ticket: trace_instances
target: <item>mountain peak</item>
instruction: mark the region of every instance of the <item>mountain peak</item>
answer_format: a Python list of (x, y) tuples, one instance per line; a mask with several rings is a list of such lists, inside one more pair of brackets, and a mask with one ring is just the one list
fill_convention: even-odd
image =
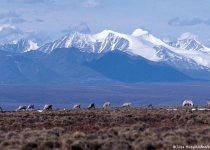
[(130, 35), (135, 36), (140, 36), (144, 35), (149, 34), (148, 31), (145, 31), (139, 28), (135, 30), (134, 30), (132, 34)]
[(210, 53), (210, 49), (207, 47), (203, 45), (199, 42), (196, 40), (197, 36), (195, 36), (190, 33), (186, 33), (182, 34), (180, 38), (179, 37), (177, 41), (169, 42), (168, 44), (171, 46), (182, 49), (194, 51), (198, 51), (206, 53), (210, 54), (208, 53)]
[(101, 40), (106, 38), (110, 33), (113, 34), (114, 34), (120, 37), (122, 36), (122, 34), (111, 30), (106, 29), (101, 32), (97, 34), (93, 35), (94, 38), (100, 41)]
[(13, 41), (10, 42), (10, 43), (2, 45), (1, 48), (3, 50), (11, 52), (20, 53), (26, 52), (31, 50), (35, 50), (39, 48), (38, 44), (29, 39), (24, 39), (24, 38), (19, 40)]
[(18, 44), (20, 48), (21, 47), (22, 47), (24, 51), (22, 52), (30, 51), (31, 50), (35, 50), (39, 48), (38, 44), (29, 39), (28, 39), (22, 38), (24, 39), (20, 39), (19, 42), (18, 40), (16, 44)]

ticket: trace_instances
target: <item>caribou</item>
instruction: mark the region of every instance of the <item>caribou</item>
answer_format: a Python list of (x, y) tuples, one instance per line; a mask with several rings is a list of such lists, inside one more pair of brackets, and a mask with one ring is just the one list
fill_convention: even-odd
[(43, 109), (44, 110), (52, 110), (52, 106), (54, 105), (51, 104), (46, 104)]
[(209, 108), (210, 104), (210, 101), (207, 101), (207, 105)]
[(81, 108), (81, 104), (79, 102), (77, 105), (76, 103), (73, 107), (73, 109), (76, 109)]
[(132, 104), (130, 103), (125, 103), (124, 102), (123, 107), (132, 107), (130, 105)]
[(88, 109), (95, 109), (95, 105), (96, 104), (93, 103), (89, 104)]
[(26, 111), (26, 105), (22, 105), (18, 107), (15, 111), (22, 111), (22, 110)]
[(106, 102), (105, 104), (104, 102), (103, 108), (107, 108), (110, 107), (110, 102)]
[(153, 106), (154, 105), (150, 104), (149, 103), (148, 108), (153, 108)]
[(184, 100), (184, 101), (182, 105), (183, 106), (194, 106), (194, 105), (192, 101), (193, 100)]
[(29, 106), (28, 104), (27, 110), (34, 110), (35, 109), (34, 104), (30, 104)]

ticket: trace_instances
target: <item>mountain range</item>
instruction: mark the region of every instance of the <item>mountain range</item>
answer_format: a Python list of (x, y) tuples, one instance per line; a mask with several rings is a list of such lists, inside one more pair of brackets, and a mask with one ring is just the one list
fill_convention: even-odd
[(124, 34), (109, 30), (105, 30), (100, 33), (92, 35), (90, 34), (84, 34), (77, 32), (72, 32), (55, 41), (38, 46), (38, 44), (33, 42), (29, 39), (24, 39), (6, 44), (0, 44), (0, 84), (10, 84), (14, 83), (18, 84), (27, 83), (33, 84), (42, 83), (91, 83), (124, 82), (128, 83), (145, 82), (167, 82), (200, 81), (206, 81), (210, 80), (210, 48), (203, 45), (193, 38), (180, 39), (176, 41), (166, 43), (148, 32), (141, 29), (137, 29), (130, 35)]

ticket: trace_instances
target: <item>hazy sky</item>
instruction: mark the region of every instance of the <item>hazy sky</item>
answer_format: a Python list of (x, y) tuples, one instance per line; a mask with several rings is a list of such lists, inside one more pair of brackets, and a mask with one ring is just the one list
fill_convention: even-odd
[(0, 5), (0, 42), (3, 43), (13, 40), (23, 38), (29, 38), (37, 42), (48, 42), (57, 39), (74, 30), (81, 31), (81, 32), (94, 34), (103, 31), (104, 29), (108, 29), (123, 33), (130, 34), (137, 28), (141, 28), (148, 31), (155, 36), (162, 39), (167, 39), (174, 40), (180, 37), (184, 32), (190, 32), (208, 45), (207, 40), (210, 39), (210, 0), (1, 0)]

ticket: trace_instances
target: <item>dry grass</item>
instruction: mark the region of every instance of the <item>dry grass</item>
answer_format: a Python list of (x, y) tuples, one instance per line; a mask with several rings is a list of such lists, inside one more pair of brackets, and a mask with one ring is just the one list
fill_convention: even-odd
[(193, 111), (187, 108), (179, 107), (177, 111), (170, 111), (165, 107), (149, 108), (145, 108), (114, 108), (90, 110), (86, 109), (72, 110), (72, 109), (63, 111), (57, 110), (42, 112), (42, 113), (34, 111), (20, 112), (0, 112), (0, 149), (35, 150), (61, 149), (68, 150), (104, 150), (108, 149), (113, 150), (119, 150), (165, 149), (172, 149), (172, 145), (205, 145), (210, 143), (210, 123), (209, 119), (210, 115), (210, 111), (201, 111), (197, 110)]

